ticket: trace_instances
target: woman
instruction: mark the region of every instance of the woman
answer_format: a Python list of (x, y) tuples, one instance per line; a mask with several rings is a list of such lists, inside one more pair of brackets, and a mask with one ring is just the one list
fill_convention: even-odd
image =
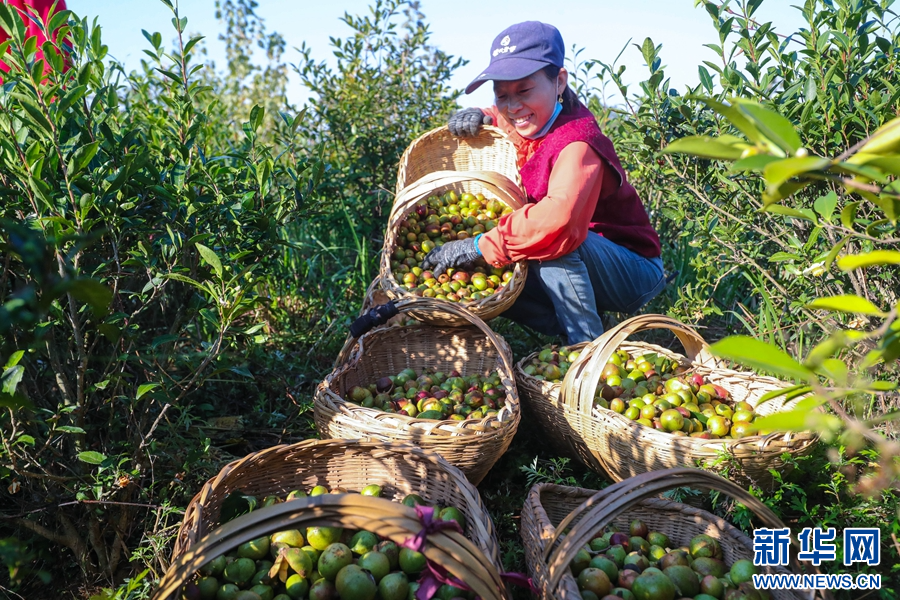
[(470, 239), (449, 242), (431, 251), (422, 265), (438, 272), (482, 258), (495, 267), (527, 259), (530, 269), (523, 293), (503, 315), (548, 335), (565, 335), (569, 344), (593, 340), (603, 332), (600, 315), (603, 311), (633, 313), (658, 294), (665, 284), (658, 237), (634, 188), (630, 185), (610, 140), (601, 133), (595, 118), (567, 85), (563, 40), (557, 28), (540, 22), (523, 22), (502, 31), (493, 42), (489, 66), (464, 90), (469, 94), (487, 80), (494, 82), (495, 106), (486, 110), (470, 108), (451, 116), (448, 126), (455, 136), (475, 135), (481, 125), (495, 123), (507, 133), (517, 148), (518, 164), (529, 202), (523, 207), (500, 219), (495, 229)]

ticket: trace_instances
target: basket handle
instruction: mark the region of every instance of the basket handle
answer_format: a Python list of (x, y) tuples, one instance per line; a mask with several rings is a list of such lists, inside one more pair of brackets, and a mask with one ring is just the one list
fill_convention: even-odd
[[(263, 508), (237, 518), (216, 529), (178, 557), (162, 579), (153, 600), (175, 600), (179, 598), (182, 587), (204, 563), (244, 543), (282, 529), (297, 529), (314, 525), (365, 529), (400, 544), (420, 532), (422, 525), (415, 511), (410, 507), (384, 499), (353, 494), (327, 495), (297, 499)], [(477, 547), (461, 534), (453, 531), (439, 531), (429, 535), (429, 544), (422, 550), (429, 560), (447, 569), (451, 574), (464, 581), (480, 596), (486, 600), (500, 600), (505, 597), (505, 589), (497, 570)]]
[(426, 175), (409, 185), (397, 194), (392, 207), (389, 220), (400, 218), (401, 212), (405, 212), (408, 207), (440, 188), (449, 184), (467, 181), (477, 181), (495, 189), (514, 210), (521, 207), (524, 194), (520, 187), (504, 175), (491, 171), (436, 171)]
[[(480, 330), (498, 351), (498, 355), (509, 376), (514, 378), (514, 373), (512, 365), (506, 351), (507, 346), (505, 342), (478, 317), (466, 309), (455, 304), (434, 299), (417, 297), (387, 303), (394, 307), (395, 312), (391, 316), (401, 313), (406, 313), (423, 310), (433, 310), (437, 312), (448, 312), (465, 320)], [(354, 340), (348, 341), (348, 345), (356, 344), (356, 350), (353, 354), (345, 353), (350, 357), (349, 362), (358, 358), (361, 354), (365, 336), (365, 332)], [(388, 305), (381, 305), (370, 310), (368, 314), (380, 309), (384, 311), (383, 307)], [(351, 336), (354, 331), (351, 327)], [(373, 328), (369, 327), (366, 332)], [(342, 355), (346, 354), (342, 351)]]
[(572, 363), (562, 383), (561, 396), (564, 403), (582, 414), (591, 415), (594, 397), (603, 367), (622, 342), (626, 340), (631, 334), (652, 329), (667, 329), (675, 333), (685, 349), (687, 358), (692, 362), (703, 364), (716, 365), (716, 359), (708, 352), (708, 345), (694, 329), (670, 317), (654, 314), (644, 314), (624, 321), (606, 332), (585, 347), (576, 361)]
[[(586, 500), (560, 522), (552, 539), (545, 549), (543, 558), (548, 567), (550, 591), (555, 590), (565, 574), (570, 572), (569, 565), (577, 553), (591, 538), (593, 533), (610, 524), (617, 517), (642, 500), (657, 496), (663, 492), (685, 486), (723, 492), (746, 506), (769, 528), (781, 529), (786, 526), (770, 509), (741, 487), (717, 475), (697, 469), (679, 468), (647, 472), (607, 487)], [(580, 517), (577, 528), (572, 530), (560, 541), (561, 533)], [(791, 564), (801, 572), (794, 556)], [(793, 538), (791, 542), (795, 549), (798, 545)]]

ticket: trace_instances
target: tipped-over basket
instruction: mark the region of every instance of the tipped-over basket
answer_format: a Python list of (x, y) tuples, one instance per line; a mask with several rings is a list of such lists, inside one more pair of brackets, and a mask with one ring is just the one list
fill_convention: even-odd
[[(205, 562), (247, 541), (278, 530), (302, 528), (310, 524), (366, 529), (400, 543), (419, 532), (421, 525), (414, 510), (399, 503), (406, 494), (418, 494), (429, 502), (458, 508), (466, 517), (466, 536), (446, 531), (429, 535), (425, 553), (428, 558), (489, 598), (506, 598), (497, 567), (501, 564), (493, 525), (477, 491), (460, 471), (435, 454), (409, 445), (349, 440), (308, 440), (297, 444), (276, 446), (247, 456), (224, 467), (216, 477), (208, 481), (190, 503), (178, 533), (170, 567), (155, 596), (160, 600), (180, 598), (180, 588)], [(351, 494), (327, 495), (293, 500), (251, 512), (219, 527), (219, 515), (224, 501), (234, 490), (255, 496), (284, 495), (295, 489), (308, 489), (318, 485), (357, 491), (370, 484), (382, 485), (382, 499)]]
[[(497, 199), (514, 210), (522, 206), (525, 201), (524, 195), (515, 183), (501, 174), (485, 171), (466, 171), (462, 172), (442, 171), (429, 174), (407, 187), (397, 196), (387, 226), (381, 258), (379, 275), (381, 287), (392, 300), (415, 298), (415, 294), (398, 282), (391, 269), (392, 254), (398, 245), (401, 224), (418, 203), (433, 195), (439, 195), (451, 190), (460, 194), (466, 192), (474, 194), (482, 193), (487, 197)], [(497, 316), (512, 306), (524, 287), (527, 274), (527, 265), (522, 261), (515, 265), (512, 278), (495, 292), (481, 299), (461, 303), (468, 311), (485, 321)], [(455, 326), (467, 325), (466, 320), (445, 311), (430, 311), (411, 315), (416, 319), (436, 325)], [(453, 304), (448, 301), (441, 301), (442, 304)]]
[(399, 163), (396, 190), (398, 194), (410, 184), (435, 171), (492, 171), (504, 176), (520, 187), (521, 183), (517, 162), (517, 153), (514, 145), (499, 128), (491, 126), (481, 127), (476, 136), (462, 138), (454, 137), (445, 125), (422, 135), (411, 143), (405, 151)]
[[(521, 533), (525, 547), (528, 570), (543, 600), (582, 600), (578, 585), (569, 567), (576, 553), (606, 526), (613, 525), (620, 531), (628, 531), (630, 522), (635, 519), (643, 521), (649, 529), (667, 535), (673, 548), (687, 545), (694, 536), (704, 534), (716, 538), (721, 548), (727, 566), (740, 559), (754, 559), (753, 541), (734, 526), (711, 513), (679, 503), (653, 498), (662, 492), (679, 487), (693, 487), (724, 492), (750, 509), (766, 527), (779, 529), (785, 526), (772, 511), (740, 487), (716, 475), (696, 469), (673, 469), (648, 473), (617, 483), (598, 492), (586, 489), (548, 484), (536, 484), (529, 492), (521, 514)], [(812, 597), (798, 591), (769, 590), (774, 600), (808, 600)], [(789, 573), (784, 567), (758, 567), (761, 573)], [(794, 572), (801, 573), (794, 559)]]
[[(479, 319), (461, 307), (426, 298), (397, 302), (400, 314), (425, 313), (432, 311), (450, 312), (468, 323), (469, 327), (448, 327), (398, 326), (378, 327), (359, 337), (347, 362), (328, 375), (318, 386), (314, 399), (314, 418), (322, 438), (358, 438), (410, 443), (436, 452), (464, 472), (471, 482), (477, 485), (507, 449), (517, 429), (521, 416), (512, 367), (511, 353), (506, 342)], [(481, 374), (498, 371), (503, 387), (503, 402), (496, 416), (461, 421), (420, 419), (360, 406), (343, 399), (354, 386), (366, 386), (379, 378), (396, 374), (407, 367), (420, 372), (425, 366), (447, 371), (457, 370), (464, 375)]]
[[(769, 469), (785, 472), (786, 467), (782, 454), (797, 456), (810, 453), (818, 436), (809, 432), (777, 432), (766, 435), (752, 435), (738, 439), (702, 439), (694, 437), (680, 437), (639, 424), (618, 413), (594, 405), (595, 392), (604, 366), (615, 351), (620, 347), (634, 356), (654, 352), (678, 361), (700, 375), (709, 383), (721, 386), (728, 391), (735, 402), (745, 401), (752, 405), (758, 415), (765, 416), (791, 409), (803, 396), (788, 394), (758, 404), (764, 394), (789, 387), (775, 378), (725, 368), (709, 353), (707, 344), (695, 330), (674, 319), (660, 315), (648, 314), (634, 317), (621, 323), (587, 345), (569, 369), (563, 382), (561, 401), (565, 406), (566, 420), (577, 433), (576, 447), (580, 449), (579, 455), (591, 469), (606, 471), (616, 482), (649, 471), (678, 467), (703, 467), (727, 471), (730, 479), (744, 485), (751, 483), (767, 488), (774, 482)], [(686, 357), (652, 344), (626, 341), (631, 334), (652, 329), (667, 329), (675, 333), (685, 350)]]

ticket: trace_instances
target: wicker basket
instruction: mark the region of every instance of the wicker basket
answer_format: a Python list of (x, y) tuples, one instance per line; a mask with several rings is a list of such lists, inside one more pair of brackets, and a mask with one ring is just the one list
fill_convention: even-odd
[[(579, 441), (577, 435), (566, 420), (564, 406), (560, 401), (561, 382), (555, 383), (539, 379), (525, 373), (524, 369), (540, 352), (535, 352), (518, 361), (515, 366), (515, 376), (517, 387), (522, 403), (523, 412), (528, 416), (530, 422), (535, 422), (544, 432), (554, 432), (546, 437), (557, 453), (577, 457), (588, 450), (578, 447)], [(587, 344), (586, 342), (569, 346), (571, 350), (581, 351)]]
[(398, 194), (410, 184), (435, 171), (491, 171), (501, 174), (521, 187), (515, 146), (499, 128), (490, 126), (480, 128), (478, 135), (473, 137), (459, 138), (452, 136), (446, 126), (425, 133), (411, 143), (402, 156), (399, 164), (396, 190)]
[[(513, 376), (511, 354), (506, 342), (479, 319), (458, 306), (422, 298), (397, 304), (399, 311), (408, 314), (435, 311), (451, 311), (469, 323), (469, 327), (443, 328), (416, 326), (395, 326), (379, 327), (361, 336), (347, 362), (327, 376), (317, 389), (314, 399), (314, 415), (318, 430), (323, 438), (364, 438), (395, 442), (407, 442), (436, 452), (463, 471), (472, 483), (477, 485), (508, 447), (517, 429), (521, 416), (518, 397)], [(421, 419), (359, 406), (342, 398), (355, 385), (366, 385), (383, 376), (394, 374), (406, 368), (419, 370), (427, 366), (459, 371), (464, 374), (499, 372), (505, 390), (505, 402), (497, 416), (462, 421)]]
[[(669, 537), (673, 547), (687, 545), (693, 536), (704, 534), (717, 538), (727, 565), (739, 559), (753, 559), (753, 541), (735, 527), (711, 513), (683, 504), (652, 498), (665, 490), (688, 486), (724, 492), (752, 510), (766, 527), (781, 528), (785, 525), (762, 503), (738, 486), (716, 475), (695, 469), (674, 469), (649, 473), (617, 483), (599, 492), (550, 484), (537, 484), (531, 488), (521, 514), (521, 533), (525, 547), (528, 570), (541, 594), (542, 600), (581, 600), (581, 595), (569, 565), (577, 552), (599, 531), (611, 524), (626, 531), (631, 520), (641, 518), (651, 531), (659, 531)], [(796, 591), (770, 590), (774, 600), (809, 600), (813, 597)], [(784, 567), (760, 568), (763, 573), (789, 573)], [(795, 560), (792, 564), (794, 572), (801, 573)]]
[[(689, 437), (679, 437), (644, 426), (610, 410), (593, 406), (593, 400), (602, 369), (614, 351), (620, 347), (632, 354), (658, 353), (679, 361), (710, 382), (726, 389), (735, 401), (745, 401), (756, 407), (759, 399), (765, 393), (786, 387), (785, 383), (773, 378), (725, 368), (708, 352), (708, 345), (695, 330), (673, 319), (660, 315), (647, 314), (624, 321), (587, 345), (569, 369), (563, 382), (561, 400), (565, 407), (566, 420), (579, 439), (575, 447), (589, 450), (578, 454), (590, 468), (606, 471), (616, 482), (648, 471), (679, 467), (703, 466), (710, 469), (724, 451), (731, 459), (728, 464), (729, 478), (744, 485), (751, 483), (767, 488), (774, 482), (769, 469), (785, 472), (787, 468), (782, 457), (783, 452), (796, 456), (810, 453), (818, 436), (808, 432), (755, 435), (737, 439), (708, 440)], [(652, 344), (637, 342), (626, 343), (626, 338), (633, 333), (657, 328), (668, 329), (675, 333), (686, 350), (686, 357)], [(760, 405), (757, 412), (763, 416), (790, 409), (803, 398), (782, 396)]]
[[(428, 174), (403, 190), (397, 197), (388, 222), (381, 258), (379, 275), (381, 287), (391, 299), (398, 300), (417, 297), (396, 280), (391, 270), (391, 255), (396, 246), (400, 223), (418, 202), (432, 195), (451, 190), (458, 192), (483, 193), (487, 196), (494, 197), (516, 210), (524, 203), (524, 196), (512, 181), (499, 174), (485, 171), (471, 171), (461, 172), (443, 171)], [(524, 287), (527, 274), (527, 263), (521, 262), (515, 265), (512, 279), (495, 293), (482, 299), (461, 304), (470, 312), (483, 320), (488, 320), (500, 314), (512, 305)], [(418, 319), (435, 325), (454, 326), (467, 325), (466, 320), (441, 311), (430, 311), (426, 313), (412, 315)]]
[[(426, 556), (489, 598), (507, 598), (496, 567), (501, 564), (493, 525), (476, 489), (465, 478), (461, 472), (433, 453), (409, 445), (347, 440), (308, 440), (296, 444), (273, 447), (230, 463), (214, 478), (208, 481), (190, 503), (177, 536), (170, 567), (155, 596), (161, 600), (179, 598), (182, 585), (206, 561), (247, 541), (281, 529), (301, 528), (312, 523), (366, 529), (400, 543), (422, 529), (414, 511), (398, 502), (407, 494), (417, 493), (430, 502), (456, 506), (467, 517), (466, 536), (447, 531), (429, 535)], [(217, 528), (220, 509), (225, 498), (235, 490), (259, 496), (271, 494), (281, 495), (295, 489), (307, 489), (316, 485), (358, 490), (369, 484), (383, 485), (383, 500), (354, 494), (330, 495), (294, 500), (254, 511)]]

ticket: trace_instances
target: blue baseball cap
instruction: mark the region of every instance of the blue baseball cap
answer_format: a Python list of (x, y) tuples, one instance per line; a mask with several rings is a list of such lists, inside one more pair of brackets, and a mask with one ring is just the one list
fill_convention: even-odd
[(491, 47), (491, 57), (489, 66), (466, 87), (465, 93), (470, 94), (487, 80), (512, 81), (524, 78), (549, 65), (563, 67), (565, 54), (562, 36), (555, 26), (536, 21), (527, 21), (508, 27), (496, 37)]

